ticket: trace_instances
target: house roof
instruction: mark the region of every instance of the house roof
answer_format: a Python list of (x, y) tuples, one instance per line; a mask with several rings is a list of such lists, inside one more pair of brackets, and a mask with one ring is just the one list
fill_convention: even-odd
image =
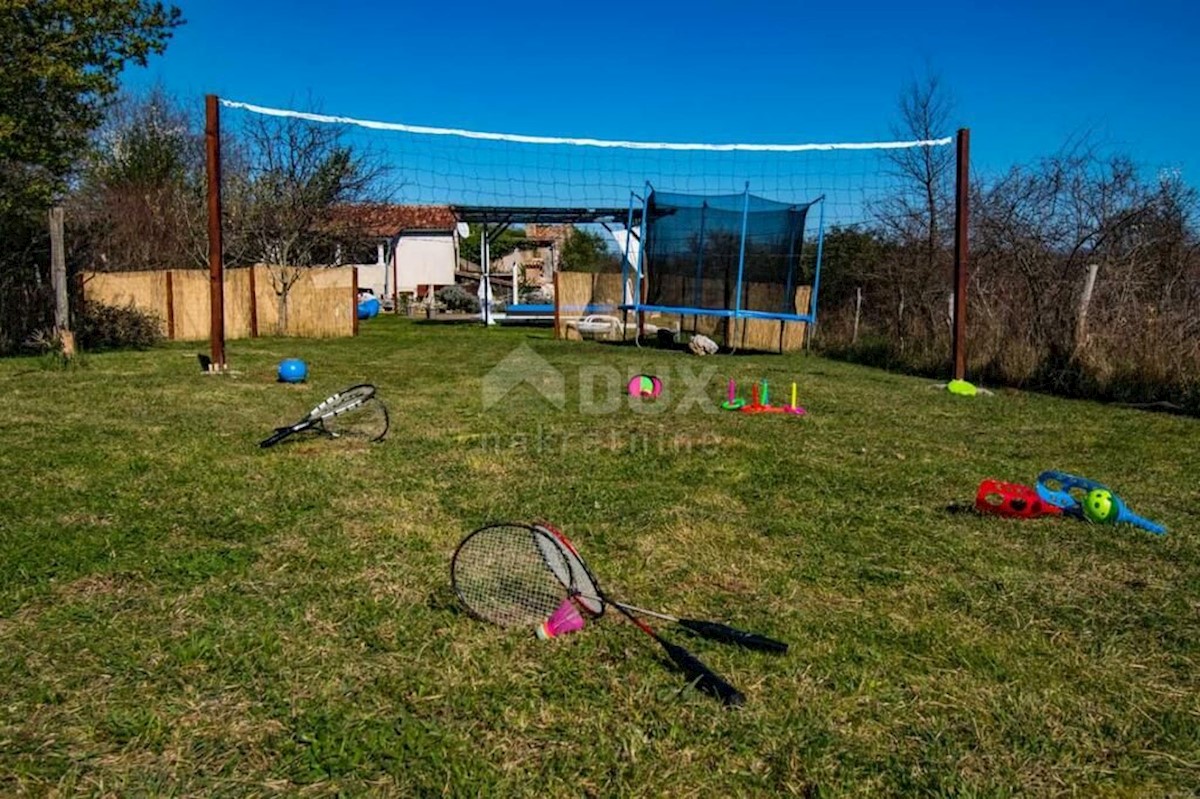
[(458, 220), (450, 207), (435, 205), (405, 205), (376, 203), (339, 206), (331, 210), (335, 223), (354, 227), (366, 235), (382, 237), (393, 237), (404, 231), (448, 231), (454, 229)]
[[(480, 206), (458, 205), (452, 209), (458, 220), (474, 224), (486, 223), (491, 224), (537, 224), (548, 225), (575, 224), (599, 222), (626, 222), (628, 209), (624, 207), (608, 208), (517, 207), (511, 206)], [(634, 208), (634, 217), (640, 219), (641, 209)]]

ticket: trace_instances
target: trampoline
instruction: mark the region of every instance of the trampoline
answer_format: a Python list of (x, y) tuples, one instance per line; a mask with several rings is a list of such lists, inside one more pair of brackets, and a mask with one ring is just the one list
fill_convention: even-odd
[[(493, 318), (502, 325), (518, 325), (553, 326), (557, 317), (555, 304), (548, 304), (525, 303), (508, 305), (503, 312), (492, 312)], [(572, 313), (580, 313), (590, 315), (597, 314), (610, 313), (615, 310), (614, 306), (601, 304), (589, 304), (585, 306), (564, 306), (557, 310)]]
[[(628, 238), (622, 268), (623, 282), (632, 268), (636, 288), (632, 302), (621, 305), (622, 310), (645, 314), (668, 314), (683, 317), (744, 320), (815, 323), (822, 260), (824, 195), (806, 203), (785, 203), (750, 194), (748, 183), (744, 193), (728, 195), (699, 195), (659, 192), (648, 184), (642, 204), (637, 253), (631, 253)], [(810, 291), (801, 291), (805, 228), (810, 210), (816, 206), (818, 215), (815, 251), (808, 253), (814, 264)], [(630, 200), (628, 227), (633, 229), (636, 194)]]

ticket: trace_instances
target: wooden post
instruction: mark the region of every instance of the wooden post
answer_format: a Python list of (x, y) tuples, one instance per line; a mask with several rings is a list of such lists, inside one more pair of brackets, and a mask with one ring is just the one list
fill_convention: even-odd
[(860, 316), (862, 301), (862, 293), (861, 286), (856, 287), (856, 299), (852, 338), (852, 345), (856, 345), (858, 340)]
[(223, 371), (226, 367), (224, 313), (222, 219), (219, 102), (217, 95), (209, 94), (206, 98), (206, 146), (207, 190), (210, 286), (210, 333), (212, 370)]
[(255, 338), (259, 337), (258, 323), (257, 300), (257, 283), (256, 279), (257, 265), (249, 267), (249, 309), (250, 337)]
[(352, 335), (355, 336), (359, 335), (358, 300), (358, 268), (356, 266), (352, 268), (352, 304), (351, 308), (352, 316)]
[[(562, 338), (561, 331), (561, 298), (559, 272), (553, 272), (553, 281), (555, 302), (554, 317), (554, 338), (558, 339)], [(624, 330), (622, 336), (624, 339)]]
[(968, 259), (969, 251), (969, 129), (963, 128), (957, 132), (955, 201), (956, 207), (954, 264), (954, 324), (952, 340), (954, 379), (965, 379), (966, 371)]
[[(398, 278), (398, 271), (397, 267), (399, 238), (393, 246), (390, 265), (392, 276), (393, 312), (396, 315), (400, 315), (400, 295), (397, 282)], [(456, 272), (458, 263), (457, 248), (457, 237), (454, 238)]]
[(1088, 274), (1078, 308), (1075, 335), (1075, 347), (1078, 352), (1086, 344), (1087, 333), (1087, 316), (1098, 270), (1098, 264), (1089, 264), (1088, 269)]
[(73, 334), (70, 329), (69, 301), (65, 257), (64, 224), (64, 210), (60, 205), (50, 208), (48, 215), (51, 251), (51, 281), (55, 299), (54, 318), (54, 326), (61, 342), (63, 355), (69, 358), (75, 354), (75, 343)]
[(54, 323), (56, 329), (61, 331), (69, 328), (69, 313), (65, 259), (64, 228), (64, 209), (59, 205), (48, 210), (51, 253), (51, 280), (55, 298)]
[(172, 270), (165, 270), (165, 276), (167, 336), (169, 340), (175, 340), (175, 321), (174, 306), (173, 283), (173, 274)]

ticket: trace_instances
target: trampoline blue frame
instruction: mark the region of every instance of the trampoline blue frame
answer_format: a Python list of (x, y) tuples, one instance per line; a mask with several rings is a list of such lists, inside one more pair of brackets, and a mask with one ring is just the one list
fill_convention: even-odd
[[(741, 309), (741, 302), (744, 271), (746, 236), (748, 223), (750, 187), (747, 181), (744, 193), (743, 215), (734, 309), (708, 309), (693, 307), (650, 305), (640, 302), (644, 277), (643, 264), (646, 227), (649, 219), (648, 200), (654, 189), (648, 181), (645, 188), (645, 198), (640, 198), (631, 191), (628, 215), (626, 244), (622, 260), (622, 294), (629, 278), (629, 244), (632, 233), (635, 200), (641, 200), (643, 204), (637, 261), (635, 268), (634, 302), (620, 304), (618, 309), (640, 313), (658, 313), (740, 319), (755, 319), (790, 322), (804, 322), (815, 328), (823, 257), (824, 211), (824, 194), (811, 203), (819, 205), (816, 261), (808, 314), (791, 314)], [(787, 293), (791, 297), (794, 272), (789, 277)]]

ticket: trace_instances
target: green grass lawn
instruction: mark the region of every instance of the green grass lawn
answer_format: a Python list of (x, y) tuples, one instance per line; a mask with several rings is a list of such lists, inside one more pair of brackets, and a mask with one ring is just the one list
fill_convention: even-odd
[[(202, 376), (193, 357), (204, 345), (93, 355), (71, 370), (37, 359), (0, 360), (0, 467), (0, 794), (190, 795), (355, 794), (494, 796), (1193, 795), (1200, 781), (1200, 422), (1012, 391), (969, 400), (930, 390), (924, 381), (806, 356), (694, 356), (552, 340), (546, 331), (421, 324), (381, 317), (354, 340), (231, 341), (232, 378)], [(747, 694), (746, 707), (730, 711), (686, 686), (649, 640), (614, 616), (550, 643), (475, 622), (456, 605), (447, 564), (460, 537), (489, 520), (552, 519), (572, 536), (609, 590), (638, 604), (727, 621), (792, 642), (783, 659), (691, 640), (687, 646)], [(1027, 483), (1051, 467), (1110, 483), (1138, 512), (1171, 528), (1168, 537), (1065, 520), (1010, 521), (947, 510), (970, 502), (985, 476)], [(378, 446), (307, 439), (260, 451), (256, 442), (339, 387), (373, 381), (391, 408), (392, 433)], [(754, 417), (679, 407), (686, 383), (712, 368), (707, 394), (716, 405), (727, 377), (772, 379), (777, 399), (796, 378), (807, 418)], [(524, 345), (566, 376), (561, 409), (524, 385), (485, 411), (483, 380), (493, 366)], [(667, 378), (661, 413), (605, 411), (607, 378), (644, 370)], [(286, 355), (310, 362), (308, 385), (275, 384), (273, 367)]]

